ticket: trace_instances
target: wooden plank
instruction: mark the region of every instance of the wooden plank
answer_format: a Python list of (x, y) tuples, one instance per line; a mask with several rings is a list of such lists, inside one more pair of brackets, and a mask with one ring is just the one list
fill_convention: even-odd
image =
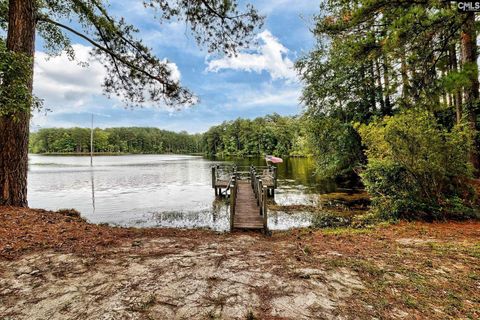
[(215, 183), (215, 185), (218, 189), (218, 187), (221, 188), (227, 188), (228, 186), (228, 181), (224, 180), (217, 180)]
[(263, 219), (260, 213), (260, 209), (257, 205), (257, 201), (250, 183), (246, 181), (238, 181), (238, 191), (236, 201), (234, 223), (234, 228), (241, 229), (254, 229), (258, 230), (263, 229)]

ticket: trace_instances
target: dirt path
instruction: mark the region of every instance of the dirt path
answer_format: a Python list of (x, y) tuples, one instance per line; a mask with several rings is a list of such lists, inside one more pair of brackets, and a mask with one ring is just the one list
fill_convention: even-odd
[[(480, 222), (440, 224), (403, 224), (366, 231), (346, 230), (309, 231), (303, 230), (275, 234), (269, 238), (256, 234), (218, 234), (203, 232), (160, 230), (140, 232), (128, 229), (114, 230), (117, 240), (91, 244), (78, 232), (73, 241), (52, 235), (51, 243), (46, 236), (43, 249), (28, 248), (31, 241), (38, 245), (40, 238), (33, 227), (20, 236), (23, 240), (8, 240), (7, 229), (0, 227), (0, 250), (7, 258), (0, 259), (0, 319), (369, 319), (373, 318), (396, 319), (480, 319)], [(55, 223), (61, 225), (67, 218), (88, 230), (91, 226), (74, 219), (48, 215)], [(9, 211), (10, 220), (15, 217), (28, 228), (29, 213), (21, 209), (22, 218)], [(107, 227), (100, 227), (105, 238), (113, 237)], [(21, 253), (5, 255), (14, 251), (21, 246)]]

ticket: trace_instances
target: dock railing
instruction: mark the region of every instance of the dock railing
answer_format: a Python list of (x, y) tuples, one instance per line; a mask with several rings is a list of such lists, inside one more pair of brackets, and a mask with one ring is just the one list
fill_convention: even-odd
[(268, 227), (268, 208), (267, 201), (268, 197), (274, 195), (274, 191), (277, 186), (277, 174), (276, 167), (272, 166), (251, 166), (247, 167), (233, 166), (219, 166), (217, 165), (212, 167), (212, 187), (215, 188), (215, 194), (219, 196), (229, 196), (230, 208), (230, 227), (232, 231), (234, 227), (235, 214), (239, 181), (248, 181), (251, 185), (259, 211), (259, 215), (263, 218), (263, 229), (266, 234), (269, 234)]
[(223, 195), (222, 189), (227, 189), (229, 185), (228, 181), (232, 175), (236, 176), (237, 180), (250, 180), (252, 183), (252, 188), (254, 188), (253, 182), (255, 179), (255, 175), (259, 175), (263, 180), (264, 185), (267, 186), (272, 195), (274, 194), (273, 190), (277, 188), (277, 168), (273, 166), (242, 166), (230, 165), (224, 166), (216, 165), (211, 167), (212, 188), (215, 188), (215, 195)]
[(255, 172), (252, 172), (252, 176), (253, 188), (259, 209), (259, 213), (263, 219), (263, 229), (266, 234), (268, 234), (268, 205), (267, 201), (268, 195), (268, 187), (264, 186), (262, 181), (261, 176), (255, 174)]
[(230, 231), (233, 231), (234, 227), (235, 209), (237, 196), (237, 192), (238, 188), (237, 183), (236, 176), (232, 176), (229, 187), (230, 191)]

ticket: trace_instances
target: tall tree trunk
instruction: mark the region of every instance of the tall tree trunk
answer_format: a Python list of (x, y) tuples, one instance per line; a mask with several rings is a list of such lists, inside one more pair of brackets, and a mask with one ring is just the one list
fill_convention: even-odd
[(406, 56), (405, 48), (402, 48), (401, 51), (401, 58), (400, 56), (401, 62), (401, 68), (402, 88), (402, 99), (404, 104), (409, 104), (410, 88), (410, 84), (408, 74), (408, 68)]
[(471, 128), (475, 133), (475, 145), (470, 156), (471, 162), (476, 170), (476, 174), (478, 175), (480, 168), (480, 159), (479, 154), (480, 146), (478, 134), (479, 132), (479, 125), (477, 120), (479, 92), (478, 68), (477, 57), (478, 57), (477, 50), (475, 22), (475, 13), (471, 12), (467, 15), (467, 20), (462, 29), (461, 34), (461, 40), (462, 62), (464, 67), (471, 68), (472, 72), (469, 72), (469, 85), (464, 89), (465, 103), (465, 110), (467, 114), (468, 122)]
[(374, 90), (375, 86), (375, 70), (374, 63), (372, 60), (369, 64), (368, 68), (369, 76), (369, 87), (367, 90), (369, 95), (370, 107), (367, 111), (368, 114), (375, 113), (375, 112), (377, 108), (377, 103), (376, 90)]
[[(0, 205), (27, 206), (27, 184), (29, 128), (30, 110), (23, 110), (19, 109), (0, 116)], [(9, 0), (9, 13), (7, 39), (7, 49), (12, 52), (20, 53), (32, 58), (30, 67), (31, 73), (26, 79), (22, 79), (32, 93), (33, 75), (33, 64), (35, 33), (36, 24), (34, 0)], [(11, 106), (7, 106), (8, 110), (12, 110)]]
[[(457, 124), (460, 124), (462, 117), (462, 94), (461, 89), (457, 89), (454, 93), (453, 98), (453, 103), (455, 107)], [(457, 50), (455, 44), (452, 44), (449, 48), (449, 57), (450, 71), (455, 72), (459, 71), (458, 70)]]
[(384, 115), (392, 115), (392, 105), (390, 97), (390, 89), (389, 72), (388, 61), (386, 55), (383, 55), (383, 74), (384, 82), (385, 102), (385, 106)]
[[(450, 108), (452, 104), (451, 105), (450, 95), (446, 90), (442, 90), (441, 97), (443, 105), (444, 103), (445, 108)], [(440, 75), (442, 78), (448, 74), (448, 70), (441, 70), (440, 73)]]
[(385, 108), (385, 104), (384, 95), (383, 96), (384, 91), (382, 81), (382, 76), (379, 61), (378, 63), (378, 59), (376, 59), (375, 62), (376, 75), (377, 89), (380, 105), (381, 114), (384, 115)]

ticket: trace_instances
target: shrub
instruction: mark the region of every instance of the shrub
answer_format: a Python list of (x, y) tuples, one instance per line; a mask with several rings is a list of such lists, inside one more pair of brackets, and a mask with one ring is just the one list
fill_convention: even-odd
[(364, 160), (360, 138), (354, 127), (350, 123), (346, 123), (334, 118), (322, 116), (318, 116), (308, 119), (308, 138), (310, 147), (316, 159), (317, 173), (319, 177), (324, 179), (344, 177), (352, 174), (355, 168), (359, 167)]
[(362, 125), (358, 129), (366, 148), (365, 152), (368, 159), (368, 163), (361, 175), (365, 187), (372, 197), (372, 208), (384, 218), (430, 219), (451, 218), (468, 218), (474, 215), (474, 193), (469, 188), (466, 182), (473, 172), (468, 160), (470, 149), (472, 145), (472, 135), (466, 126), (459, 125), (449, 131), (439, 125), (432, 114), (424, 111), (409, 110), (400, 114), (382, 119), (367, 125)]

